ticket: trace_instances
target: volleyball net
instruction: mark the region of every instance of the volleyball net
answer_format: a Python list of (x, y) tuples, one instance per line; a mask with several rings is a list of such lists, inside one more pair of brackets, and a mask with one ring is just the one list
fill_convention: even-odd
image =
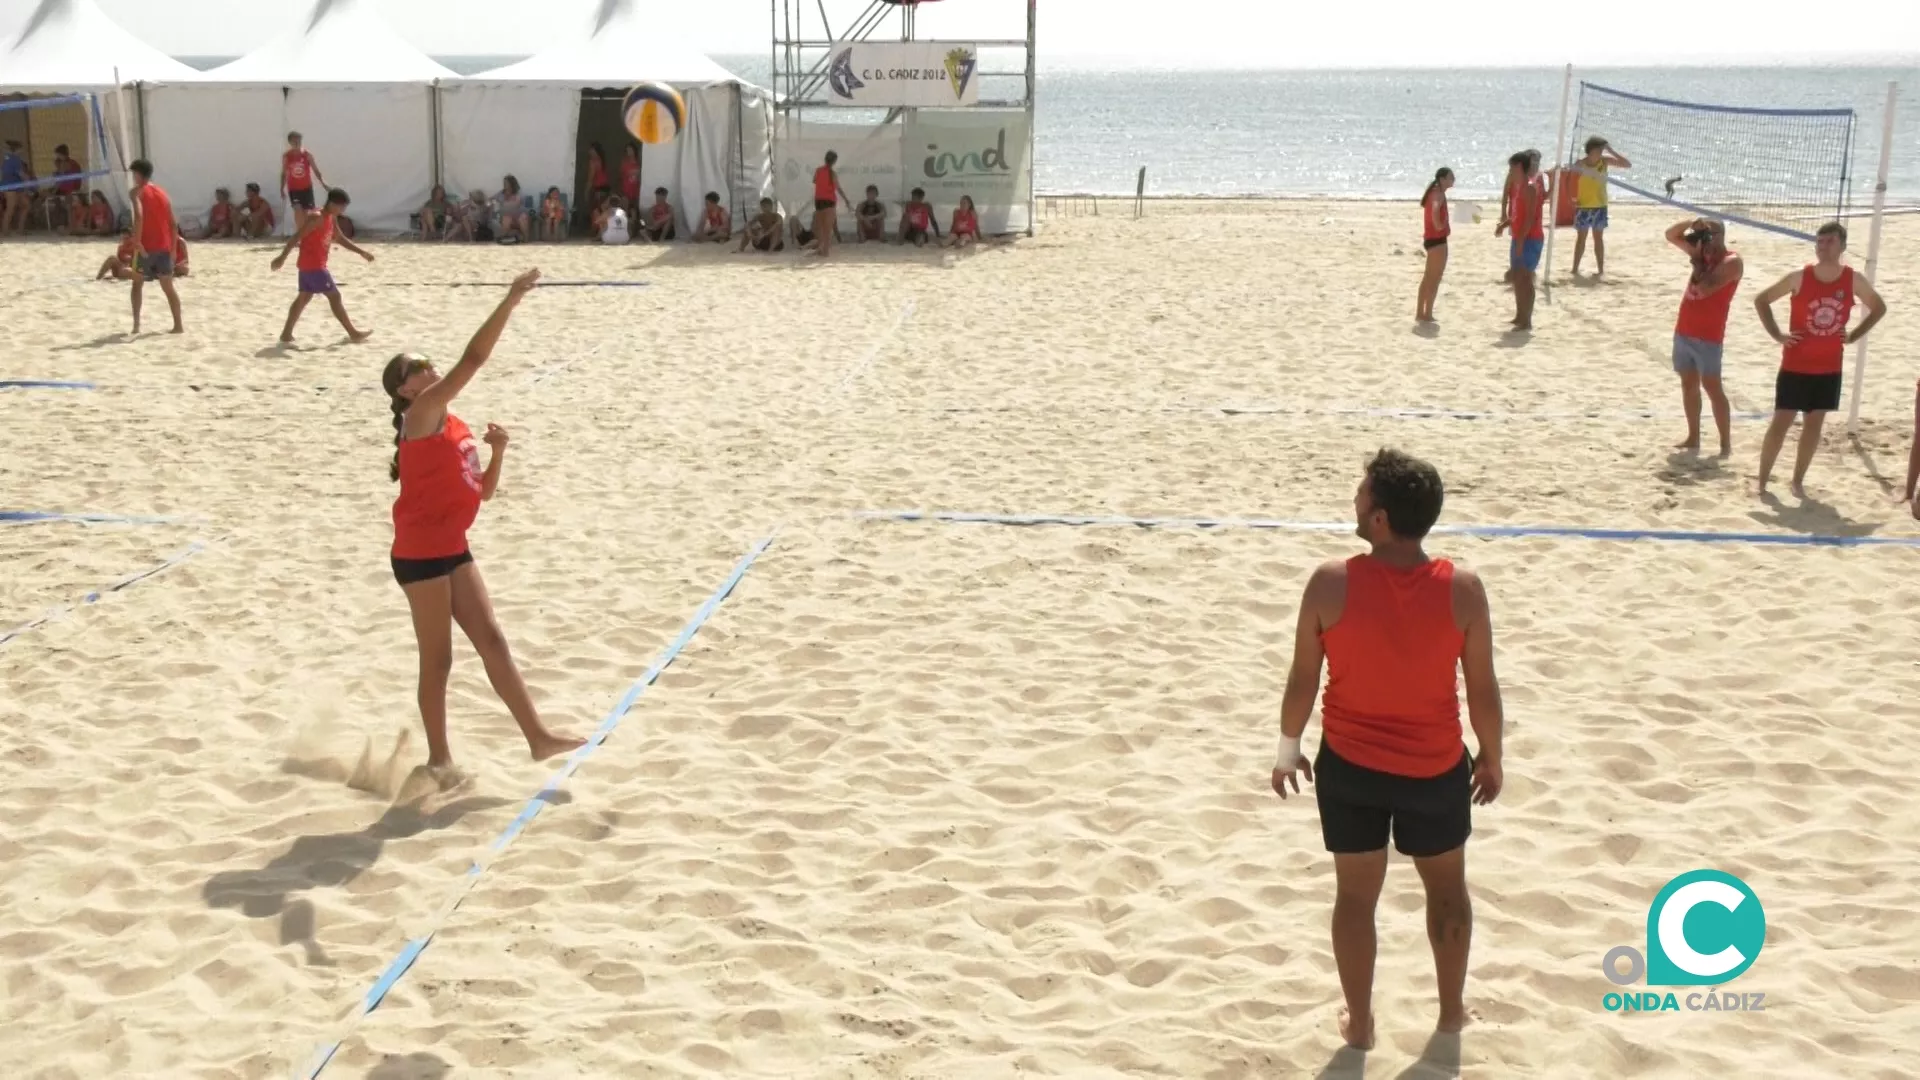
[(1684, 102), (1638, 94), (1581, 81), (1571, 143), (1562, 149), (1574, 170), (1590, 137), (1604, 138), (1632, 163), (1631, 171), (1615, 169), (1608, 172), (1608, 185), (1658, 203), (1810, 241), (1821, 222), (1846, 215), (1850, 204), (1851, 162), (1856, 116), (1852, 109), (1776, 109)]
[[(90, 93), (0, 100), (0, 118), (12, 113), (22, 119), (2, 125), (9, 133), (9, 141), (20, 143), (27, 177), (13, 181), (0, 176), (0, 194), (19, 191), (60, 191), (63, 186), (74, 192), (91, 183), (124, 171), (126, 163), (116, 159), (109, 145), (109, 132), (98, 96)], [(54, 165), (56, 147), (65, 147), (80, 167), (78, 172), (59, 173)]]

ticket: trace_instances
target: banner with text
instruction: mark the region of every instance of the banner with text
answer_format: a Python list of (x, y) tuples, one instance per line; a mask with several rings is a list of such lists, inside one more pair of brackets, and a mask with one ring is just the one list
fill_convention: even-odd
[[(867, 186), (877, 187), (879, 199), (889, 207), (889, 229), (897, 228), (900, 208), (915, 187), (921, 188), (938, 213), (943, 231), (962, 195), (973, 198), (983, 231), (989, 235), (1026, 230), (1029, 223), (1032, 183), (1027, 116), (1023, 112), (979, 110), (965, 112), (921, 113), (905, 124), (867, 125), (792, 123), (776, 132), (777, 197), (786, 213), (811, 213), (814, 199), (813, 178), (829, 150), (839, 155), (836, 170), (841, 187), (855, 204), (863, 199)], [(848, 211), (842, 206), (842, 227), (850, 228)]]
[(930, 202), (945, 212), (956, 206), (963, 195), (973, 198), (984, 234), (1024, 231), (1029, 225), (1032, 182), (1027, 115), (1023, 112), (982, 110), (962, 113), (921, 113), (907, 125), (902, 166), (906, 188), (923, 187)]
[(836, 42), (829, 53), (828, 100), (831, 105), (854, 107), (949, 107), (974, 105), (979, 101), (978, 52), (976, 46), (947, 42), (864, 42)]

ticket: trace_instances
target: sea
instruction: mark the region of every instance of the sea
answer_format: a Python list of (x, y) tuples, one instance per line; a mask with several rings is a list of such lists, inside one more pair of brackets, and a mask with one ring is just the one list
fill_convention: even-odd
[[(1440, 165), (1456, 173), (1456, 197), (1496, 198), (1510, 153), (1535, 146), (1550, 153), (1559, 121), (1564, 69), (1276, 70), (1047, 69), (1036, 75), (1035, 188), (1045, 194), (1132, 195), (1143, 167), (1149, 196), (1416, 199)], [(1920, 206), (1920, 59), (1898, 66), (1639, 67), (1577, 70), (1574, 98), (1582, 81), (1663, 99), (1759, 108), (1854, 109), (1857, 113), (1850, 202), (1868, 206), (1878, 162), (1887, 83), (1901, 83), (1889, 183), (1889, 205)], [(770, 57), (715, 55), (716, 61), (754, 85), (772, 85)], [(511, 56), (452, 56), (436, 58), (452, 70), (469, 75), (515, 61)], [(995, 75), (983, 82), (982, 95), (999, 98), (1017, 93), (1020, 79)], [(181, 58), (204, 70), (222, 59)], [(1570, 129), (1569, 142), (1585, 135)]]

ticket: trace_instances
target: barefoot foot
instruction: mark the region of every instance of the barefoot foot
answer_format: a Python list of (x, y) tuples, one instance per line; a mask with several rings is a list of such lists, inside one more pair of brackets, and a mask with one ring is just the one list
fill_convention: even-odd
[(1697, 453), (1700, 448), (1700, 438), (1696, 435), (1690, 435), (1673, 445), (1674, 450)]
[(363, 343), (370, 339), (373, 335), (371, 331), (358, 331), (349, 333), (349, 339), (351, 343), (356, 344)]
[(549, 732), (542, 732), (538, 735), (529, 737), (529, 749), (534, 761), (543, 761), (573, 751), (587, 742), (585, 738), (555, 735)]
[(1362, 1050), (1371, 1050), (1374, 1038), (1373, 1022), (1370, 1015), (1357, 1018), (1352, 1015), (1349, 1010), (1343, 1007), (1339, 1015), (1339, 1031), (1346, 1045)]
[(1443, 1009), (1436, 1025), (1436, 1032), (1448, 1034), (1454, 1034), (1462, 1031), (1469, 1021), (1469, 1016), (1463, 1006), (1456, 1009)]
[(1795, 481), (1790, 486), (1790, 490), (1795, 498), (1803, 500), (1807, 498), (1803, 482)]

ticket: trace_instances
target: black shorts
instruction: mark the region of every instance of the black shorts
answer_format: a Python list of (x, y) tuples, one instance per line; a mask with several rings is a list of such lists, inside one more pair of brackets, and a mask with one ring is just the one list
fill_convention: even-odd
[(1840, 405), (1843, 373), (1816, 375), (1780, 370), (1776, 376), (1775, 407), (1776, 411), (1809, 412), (1836, 411)]
[(464, 551), (456, 555), (425, 559), (406, 559), (395, 557), (389, 557), (396, 580), (402, 586), (449, 576), (460, 566), (475, 562), (469, 551)]
[(757, 251), (768, 252), (774, 250), (776, 241), (776, 237), (772, 236), (765, 236), (753, 241), (753, 246)]
[(816, 211), (827, 211), (834, 210), (838, 204), (835, 200), (827, 199), (816, 199), (814, 204)]
[(1436, 239), (1427, 239), (1423, 241), (1424, 249), (1429, 251), (1436, 248), (1446, 246), (1448, 242), (1447, 238), (1438, 238)]
[(315, 209), (315, 197), (313, 188), (305, 189), (289, 189), (288, 194), (289, 201), (293, 207), (308, 210)]
[(1432, 778), (1410, 778), (1365, 768), (1339, 757), (1322, 742), (1314, 764), (1314, 785), (1326, 850), (1338, 854), (1358, 854), (1385, 849), (1390, 832), (1396, 849), (1408, 857), (1434, 857), (1462, 846), (1471, 834), (1471, 758), (1463, 745), (1460, 761), (1452, 770)]
[(814, 243), (814, 231), (806, 229), (800, 229), (796, 235), (796, 241), (803, 246)]

